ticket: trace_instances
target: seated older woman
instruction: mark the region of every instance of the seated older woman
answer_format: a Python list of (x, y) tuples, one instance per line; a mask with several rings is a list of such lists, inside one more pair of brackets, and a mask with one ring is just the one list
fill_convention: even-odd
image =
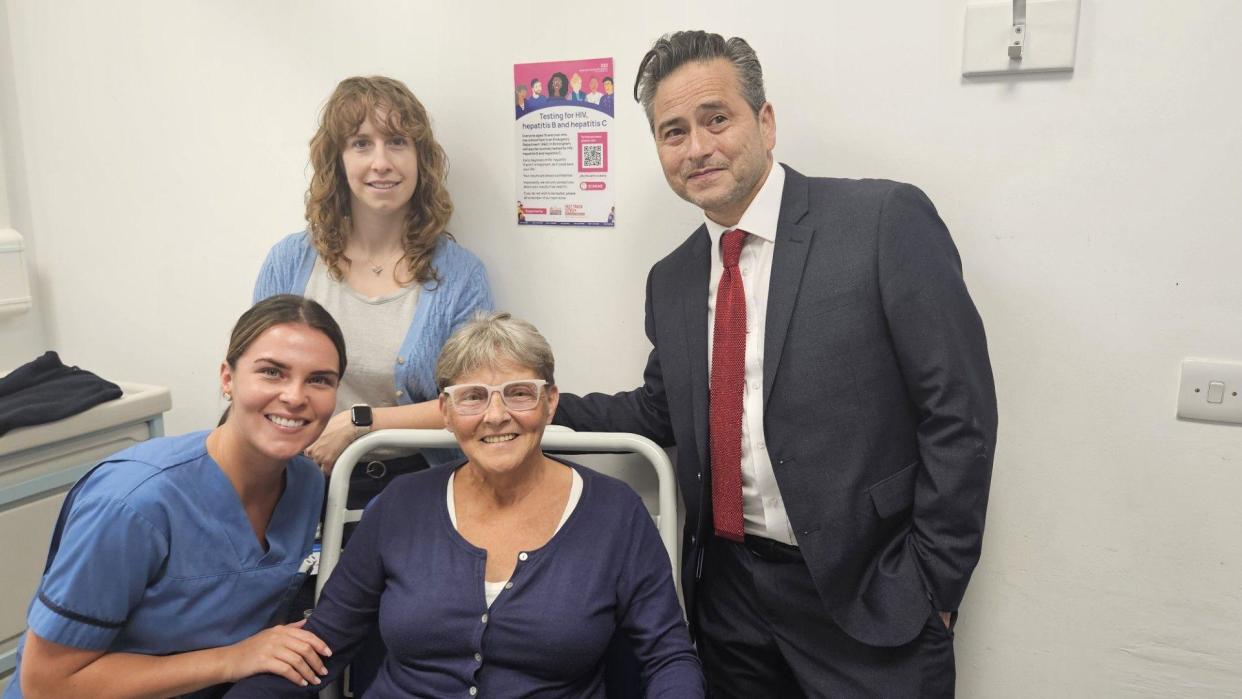
[[(433, 697), (510, 696), (604, 697), (602, 658), (617, 628), (626, 635), (640, 663), (647, 697), (702, 698), (703, 680), (676, 597), (668, 557), (640, 497), (624, 483), (540, 452), (540, 440), (556, 409), (558, 393), (553, 381), (554, 357), (545, 339), (528, 323), (501, 313), (477, 317), (459, 329), (445, 345), (436, 369), (443, 419), (467, 456), (463, 464), (400, 477), (370, 505), (306, 628), (335, 650), (327, 661), (330, 679), (338, 675), (363, 637), (377, 626), (390, 651), (368, 695)], [(228, 696), (303, 696), (316, 688), (300, 689), (275, 676), (259, 676), (238, 684)]]

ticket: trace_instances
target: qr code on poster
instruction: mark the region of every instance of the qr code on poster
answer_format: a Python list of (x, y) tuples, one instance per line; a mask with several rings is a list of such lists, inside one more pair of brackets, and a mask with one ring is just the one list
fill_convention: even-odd
[(603, 168), (603, 155), (604, 145), (601, 143), (583, 143), (581, 146), (581, 168)]

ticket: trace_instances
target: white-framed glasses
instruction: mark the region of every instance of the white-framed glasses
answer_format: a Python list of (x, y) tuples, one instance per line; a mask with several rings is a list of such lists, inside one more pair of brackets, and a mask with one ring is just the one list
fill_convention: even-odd
[(487, 408), (493, 393), (499, 394), (505, 407), (513, 411), (526, 411), (532, 409), (538, 405), (542, 389), (548, 382), (542, 379), (520, 379), (506, 382), (498, 385), (476, 384), (460, 384), (446, 387), (442, 390), (449, 398), (458, 414), (467, 416), (483, 413)]

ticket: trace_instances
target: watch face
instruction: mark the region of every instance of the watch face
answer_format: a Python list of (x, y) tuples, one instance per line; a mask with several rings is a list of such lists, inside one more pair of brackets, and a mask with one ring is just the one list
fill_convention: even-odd
[(355, 426), (364, 427), (371, 426), (373, 422), (372, 407), (365, 405), (356, 405), (351, 407), (351, 421)]

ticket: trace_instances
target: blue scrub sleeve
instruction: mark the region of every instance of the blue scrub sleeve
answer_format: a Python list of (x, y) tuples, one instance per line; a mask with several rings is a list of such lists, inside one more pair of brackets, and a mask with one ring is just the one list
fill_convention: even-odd
[(128, 504), (108, 498), (90, 498), (74, 502), (65, 526), (60, 546), (49, 570), (45, 573), (27, 616), (28, 627), (42, 639), (79, 649), (106, 650), (124, 626), (131, 610), (139, 604), (148, 585), (163, 567), (169, 548), (165, 535)]
[(668, 553), (650, 516), (636, 494), (630, 493), (634, 501), (628, 526), (624, 529), (631, 534), (622, 575), (618, 583), (618, 595), (620, 626), (628, 637), (635, 654), (641, 665), (645, 696), (651, 699), (692, 699), (705, 697), (705, 686), (700, 662), (692, 647), (673, 581)]

